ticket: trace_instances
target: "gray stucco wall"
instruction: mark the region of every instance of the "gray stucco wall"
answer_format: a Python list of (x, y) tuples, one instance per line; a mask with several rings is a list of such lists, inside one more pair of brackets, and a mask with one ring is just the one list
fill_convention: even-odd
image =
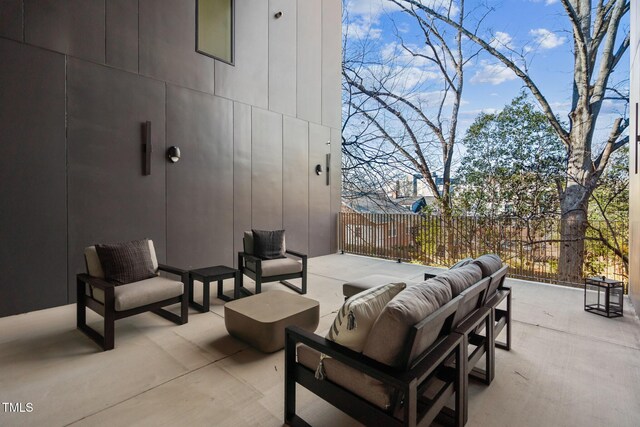
[[(0, 317), (75, 302), (75, 274), (84, 271), (82, 248), (90, 244), (148, 237), (154, 240), (160, 261), (186, 268), (221, 264), (234, 265), (243, 230), (253, 228), (286, 228), (288, 247), (316, 256), (336, 251), (335, 226), (340, 197), (340, 68), (341, 0), (236, 0), (235, 65), (231, 66), (195, 52), (195, 1), (175, 0), (0, 0), (0, 123), (2, 143), (0, 201), (3, 222), (0, 228)], [(152, 175), (143, 177), (140, 125), (147, 120), (152, 121)], [(313, 172), (316, 164), (324, 165), (327, 153), (331, 153), (331, 186)], [(174, 165), (166, 161), (166, 149), (174, 144), (182, 149), (182, 159)], [(280, 20), (273, 17), (277, 11), (284, 12)]]

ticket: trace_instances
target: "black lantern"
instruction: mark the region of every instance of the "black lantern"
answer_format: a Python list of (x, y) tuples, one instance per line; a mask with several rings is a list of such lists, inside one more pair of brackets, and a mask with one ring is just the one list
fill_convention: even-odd
[(592, 277), (585, 279), (584, 310), (607, 317), (619, 317), (623, 316), (623, 307), (624, 287), (622, 281), (617, 281), (612, 279), (608, 279), (604, 276)]

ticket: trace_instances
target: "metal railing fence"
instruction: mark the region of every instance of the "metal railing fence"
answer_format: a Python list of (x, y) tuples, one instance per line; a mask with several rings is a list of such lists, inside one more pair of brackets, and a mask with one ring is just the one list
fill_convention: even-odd
[[(441, 216), (427, 216), (415, 214), (368, 214), (341, 212), (339, 216), (339, 250), (354, 254), (398, 260), (432, 266), (449, 266), (466, 257), (477, 257), (486, 253), (497, 253), (509, 267), (509, 277), (551, 283), (558, 283), (558, 261), (560, 253), (560, 220), (556, 218), (525, 220), (513, 218), (452, 217), (448, 224)], [(628, 230), (626, 224), (600, 221), (590, 221), (585, 242), (585, 259), (583, 269), (583, 276), (605, 276), (627, 282), (627, 268), (621, 257), (612, 249), (612, 245), (624, 253), (628, 253)], [(608, 239), (609, 246), (603, 243), (602, 238)], [(582, 283), (566, 283), (578, 286)]]

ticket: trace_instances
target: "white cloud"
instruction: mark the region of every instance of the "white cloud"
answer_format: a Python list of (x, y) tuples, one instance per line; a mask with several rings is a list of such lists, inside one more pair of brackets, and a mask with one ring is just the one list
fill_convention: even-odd
[[(375, 20), (384, 13), (392, 13), (402, 10), (401, 7), (387, 0), (346, 0), (344, 6), (350, 17), (359, 16), (368, 16), (370, 19)], [(441, 12), (447, 12), (450, 5), (450, 0), (423, 0), (423, 4), (428, 7), (435, 9)], [(450, 16), (455, 16), (458, 14), (459, 10), (458, 6), (454, 2), (451, 6)]]
[[(551, 5), (555, 4), (559, 2), (559, 0), (544, 0), (545, 6), (546, 5)], [(532, 2), (537, 3), (541, 3), (543, 0), (531, 0)]]
[(355, 19), (350, 22), (343, 25), (342, 31), (344, 36), (353, 39), (379, 39), (382, 34), (382, 29), (374, 26), (373, 22), (363, 19)]
[(498, 85), (507, 81), (515, 80), (517, 77), (513, 72), (513, 71), (501, 63), (490, 63), (484, 59), (480, 64), (480, 69), (472, 76), (471, 81), (473, 83), (488, 83), (494, 85)]
[(388, 13), (400, 10), (400, 7), (393, 3), (386, 0), (347, 0), (345, 3), (345, 8), (351, 17), (358, 16), (366, 16), (373, 20), (377, 19), (383, 13)]
[[(391, 42), (382, 47), (381, 52), (383, 60), (386, 61), (401, 65), (426, 66), (433, 65), (430, 61), (421, 56), (414, 56), (398, 42)], [(431, 48), (425, 45), (420, 47), (413, 44), (406, 44), (406, 47), (416, 54), (421, 54), (429, 56), (434, 56)]]
[(530, 30), (530, 34), (534, 37), (534, 42), (538, 45), (543, 49), (552, 49), (559, 46), (563, 45), (566, 41), (566, 37), (560, 36), (554, 33), (547, 29), (542, 28)]
[(496, 114), (500, 112), (501, 111), (496, 108), (479, 108), (481, 109), (476, 109), (461, 111), (461, 115), (470, 116), (477, 116), (480, 114)]
[(514, 48), (512, 43), (513, 39), (512, 36), (505, 32), (498, 31), (494, 34), (493, 38), (489, 44), (493, 47), (497, 49), (503, 47), (510, 49)]

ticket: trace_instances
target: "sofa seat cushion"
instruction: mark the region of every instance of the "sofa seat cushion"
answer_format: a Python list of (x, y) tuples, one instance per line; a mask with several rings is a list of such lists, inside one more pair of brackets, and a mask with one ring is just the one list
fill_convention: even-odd
[(502, 266), (502, 262), (499, 256), (495, 254), (486, 254), (481, 256), (474, 260), (474, 264), (478, 265), (482, 272), (482, 277), (484, 278), (490, 276), (499, 270)]
[(468, 265), (451, 270), (446, 271), (431, 279), (429, 279), (450, 286), (452, 294), (452, 298), (454, 298), (462, 292), (483, 278), (482, 272), (479, 266), (475, 264), (468, 264)]
[(360, 353), (363, 348), (370, 330), (379, 315), (390, 300), (406, 287), (405, 283), (389, 283), (378, 286), (359, 293), (351, 297), (346, 301), (338, 312), (326, 338)]
[[(116, 286), (114, 291), (115, 307), (115, 311), (123, 311), (168, 299), (182, 295), (184, 291), (184, 286), (182, 282), (169, 279), (164, 277), (157, 276), (152, 278), (124, 285)], [(98, 301), (104, 304), (104, 290), (93, 287), (93, 298)]]
[[(266, 277), (297, 273), (302, 272), (302, 263), (301, 261), (288, 258), (280, 258), (278, 259), (264, 260), (261, 262), (262, 270), (262, 276)], [(247, 261), (245, 266), (252, 271), (256, 271), (255, 262)]]
[[(344, 364), (332, 358), (324, 357), (322, 360), (324, 367), (325, 379), (334, 383), (354, 393), (364, 399), (372, 403), (385, 410), (391, 406), (393, 389), (363, 373)], [(321, 359), (321, 353), (311, 348), (301, 344), (297, 349), (297, 357), (299, 363), (313, 371), (316, 370)]]
[[(402, 360), (403, 352), (411, 327), (424, 319), (452, 299), (450, 285), (431, 279), (430, 280), (407, 287), (388, 303), (372, 327), (363, 350), (363, 354), (385, 364), (396, 367), (401, 367), (408, 361)], [(422, 343), (425, 349), (434, 342), (440, 332), (434, 329), (431, 342)]]
[(398, 278), (386, 275), (375, 274), (373, 275), (369, 275), (343, 284), (343, 295), (347, 298), (369, 289), (382, 285), (398, 281)]

